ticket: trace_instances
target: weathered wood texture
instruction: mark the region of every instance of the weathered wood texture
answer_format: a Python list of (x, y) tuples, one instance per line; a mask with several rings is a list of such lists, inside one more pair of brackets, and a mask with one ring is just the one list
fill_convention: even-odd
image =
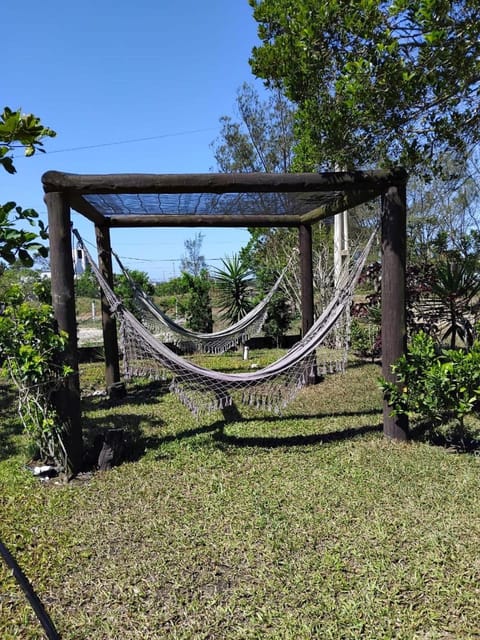
[(45, 195), (45, 200), (48, 211), (52, 302), (54, 313), (59, 329), (65, 331), (68, 335), (68, 345), (63, 357), (65, 363), (71, 367), (73, 372), (68, 378), (65, 385), (55, 395), (55, 402), (56, 408), (65, 424), (65, 444), (69, 460), (70, 472), (75, 475), (82, 467), (83, 449), (81, 419), (80, 392), (78, 365), (77, 332), (74, 287), (74, 280), (70, 220), (70, 210), (64, 194), (52, 192)]
[(123, 429), (116, 428), (114, 429), (109, 429), (104, 435), (102, 448), (98, 457), (97, 466), (100, 471), (104, 471), (108, 470), (122, 462), (125, 450), (125, 434)]
[[(396, 380), (391, 370), (392, 364), (402, 355), (406, 352), (406, 299), (405, 295), (406, 271), (406, 191), (404, 185), (394, 185), (389, 188), (383, 198), (382, 207), (382, 375), (389, 381)], [(391, 416), (391, 408), (385, 399), (384, 404), (384, 434), (388, 437), (398, 440), (404, 440), (408, 438), (408, 419), (405, 415)]]
[(127, 215), (113, 215), (105, 218), (105, 223), (114, 228), (141, 227), (222, 227), (227, 228), (268, 227), (294, 227), (299, 225), (301, 216), (291, 215), (261, 215), (257, 214), (248, 215), (186, 214), (182, 215), (148, 214), (129, 214)]
[(301, 278), (302, 323), (302, 336), (304, 336), (314, 323), (314, 304), (313, 281), (312, 241), (312, 229), (310, 225), (301, 225), (299, 228), (299, 244), (300, 256)]
[(394, 183), (405, 183), (406, 175), (404, 169), (384, 170), (290, 174), (249, 173), (173, 174), (123, 174), (83, 175), (49, 171), (43, 174), (42, 180), (45, 191), (64, 191), (70, 194), (141, 193), (194, 193), (199, 192), (212, 193), (271, 192), (300, 192), (350, 190), (356, 190), (369, 187), (376, 188)]
[[(312, 238), (312, 229), (311, 225), (300, 225), (299, 230), (299, 240), (301, 279), (302, 322), (302, 338), (314, 324), (314, 301), (313, 278)], [(316, 384), (318, 380), (317, 368), (315, 364), (310, 377), (309, 384)]]
[[(105, 373), (107, 390), (120, 382), (119, 350), (118, 345), (116, 323), (115, 317), (111, 314), (109, 304), (102, 290), (101, 291), (101, 310), (103, 335), (105, 358)], [(113, 276), (110, 235), (108, 227), (104, 226), (101, 227), (96, 225), (95, 228), (98, 256), (98, 266), (103, 276), (113, 290)]]

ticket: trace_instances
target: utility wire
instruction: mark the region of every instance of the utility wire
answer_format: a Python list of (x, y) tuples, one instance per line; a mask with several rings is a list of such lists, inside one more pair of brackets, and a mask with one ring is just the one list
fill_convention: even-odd
[[(49, 155), (59, 153), (63, 153), (82, 150), (86, 150), (105, 147), (155, 140), (171, 137), (176, 137), (210, 131), (217, 130), (217, 127), (209, 127), (200, 129), (164, 134), (142, 138), (132, 139), (81, 146), (47, 151), (42, 149), (42, 153)], [(12, 156), (16, 159), (23, 157), (23, 155), (19, 156)]]

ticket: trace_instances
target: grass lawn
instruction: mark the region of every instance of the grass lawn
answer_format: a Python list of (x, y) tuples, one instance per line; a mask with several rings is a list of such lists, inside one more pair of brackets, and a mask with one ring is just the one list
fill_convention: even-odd
[[(114, 469), (64, 485), (38, 482), (24, 466), (27, 459), (12, 395), (5, 385), (1, 388), (2, 422), (0, 428), (0, 536), (28, 575), (64, 640), (195, 639), (372, 639), (439, 640), (480, 638), (480, 458), (419, 443), (399, 444), (384, 440), (381, 431), (381, 398), (376, 381), (380, 372), (376, 365), (355, 363), (345, 375), (330, 376), (319, 385), (305, 389), (281, 418), (242, 409), (240, 418), (225, 425), (221, 414), (195, 420), (161, 384), (132, 387), (126, 400), (113, 404), (101, 396), (84, 399), (84, 420), (87, 431), (120, 425), (132, 434), (131, 460)], [(0, 638), (43, 639), (42, 631), (16, 582), (0, 561)], [(82, 372), (82, 386), (91, 388), (101, 377), (101, 365), (87, 365)]]

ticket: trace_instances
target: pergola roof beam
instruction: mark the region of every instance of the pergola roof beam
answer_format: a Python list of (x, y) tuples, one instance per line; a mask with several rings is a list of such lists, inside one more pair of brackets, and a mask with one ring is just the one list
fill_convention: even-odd
[(71, 194), (172, 193), (193, 193), (197, 192), (212, 193), (270, 192), (313, 192), (318, 191), (357, 190), (364, 187), (372, 187), (387, 186), (393, 183), (405, 183), (407, 173), (402, 169), (397, 168), (390, 170), (382, 170), (293, 174), (247, 173), (229, 174), (225, 173), (197, 174), (122, 174), (82, 175), (51, 171), (46, 172), (42, 177), (44, 191), (65, 191)]
[(292, 215), (207, 215), (200, 214), (194, 215), (167, 215), (163, 214), (131, 215), (114, 215), (106, 218), (108, 225), (113, 228), (142, 227), (225, 227), (230, 228), (239, 227), (243, 228), (250, 227), (297, 227), (300, 223), (300, 216)]

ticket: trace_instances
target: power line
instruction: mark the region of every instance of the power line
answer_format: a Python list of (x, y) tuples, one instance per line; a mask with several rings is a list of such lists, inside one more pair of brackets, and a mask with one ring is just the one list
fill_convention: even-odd
[[(176, 262), (181, 262), (184, 258), (169, 258), (165, 259), (145, 258), (141, 258), (119, 255), (119, 259), (139, 262), (154, 263), (167, 262), (171, 263)], [(205, 261), (210, 262), (217, 261), (221, 261), (225, 258), (215, 257), (217, 258), (205, 258)], [(89, 245), (96, 250), (96, 245), (93, 243), (83, 238), (84, 243)], [(73, 247), (73, 241), (72, 244)]]
[[(49, 155), (53, 154), (60, 153), (106, 147), (140, 142), (156, 140), (171, 137), (175, 137), (204, 132), (217, 130), (217, 127), (206, 128), (186, 131), (164, 134), (142, 138), (133, 139), (88, 145), (61, 149), (48, 151), (44, 151), (44, 153)], [(23, 155), (19, 156), (12, 156), (16, 159), (24, 157)]]

